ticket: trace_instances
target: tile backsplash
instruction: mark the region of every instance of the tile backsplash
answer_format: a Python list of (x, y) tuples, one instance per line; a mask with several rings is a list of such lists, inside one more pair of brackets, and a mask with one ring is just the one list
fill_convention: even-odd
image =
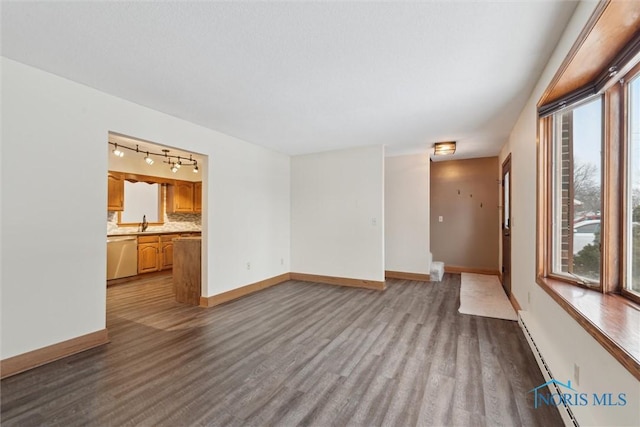
[[(201, 231), (201, 213), (170, 213), (166, 211), (166, 186), (162, 186), (161, 195), (161, 201), (164, 211), (164, 221), (163, 225), (149, 225), (145, 231), (148, 232), (190, 232)], [(118, 226), (118, 212), (108, 212), (107, 219), (107, 235), (120, 234), (124, 234), (135, 233), (141, 231), (139, 227), (133, 226)]]
[[(201, 231), (201, 213), (165, 213), (165, 220), (163, 226), (155, 226), (149, 225), (146, 231), (152, 232), (181, 231)], [(139, 230), (135, 227), (119, 227), (117, 224), (117, 219), (118, 217), (116, 212), (108, 212), (107, 219), (107, 234), (125, 234), (137, 231)]]

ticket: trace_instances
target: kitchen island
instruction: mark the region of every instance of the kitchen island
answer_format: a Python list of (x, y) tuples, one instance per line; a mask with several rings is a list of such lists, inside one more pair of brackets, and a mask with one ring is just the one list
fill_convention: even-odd
[(173, 240), (173, 288), (176, 301), (193, 305), (200, 305), (201, 289), (201, 237), (181, 237)]

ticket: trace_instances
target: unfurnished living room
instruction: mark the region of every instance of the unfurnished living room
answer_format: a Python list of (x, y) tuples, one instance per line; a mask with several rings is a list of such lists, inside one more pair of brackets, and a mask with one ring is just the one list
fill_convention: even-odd
[(14, 426), (640, 426), (640, 0), (402, 1), (1, 1), (0, 290), (0, 425)]

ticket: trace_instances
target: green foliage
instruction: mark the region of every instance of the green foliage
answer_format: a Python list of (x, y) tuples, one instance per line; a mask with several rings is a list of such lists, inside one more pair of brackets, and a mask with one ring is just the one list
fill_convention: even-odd
[[(600, 243), (600, 230), (595, 232), (595, 238), (593, 243), (587, 245), (580, 251), (574, 257), (573, 273), (579, 276), (590, 279), (598, 280), (600, 277), (600, 262), (601, 258)], [(632, 252), (631, 256), (632, 284), (633, 289), (639, 289), (640, 279), (640, 225), (634, 223), (632, 234)], [(638, 222), (636, 216), (640, 214), (640, 210), (636, 207), (633, 212), (634, 222)]]
[(595, 235), (594, 242), (583, 247), (574, 258), (573, 273), (582, 277), (596, 280), (600, 278), (600, 262), (601, 258), (600, 243), (600, 231), (599, 229), (594, 233)]
[[(633, 207), (632, 216), (632, 221), (635, 222), (640, 222), (640, 205)], [(636, 229), (637, 227), (634, 226), (634, 240), (635, 242)]]
[(574, 258), (574, 266), (573, 270), (574, 274), (591, 279), (598, 279), (600, 276), (600, 259), (601, 257), (599, 245), (597, 246), (593, 244), (587, 244)]

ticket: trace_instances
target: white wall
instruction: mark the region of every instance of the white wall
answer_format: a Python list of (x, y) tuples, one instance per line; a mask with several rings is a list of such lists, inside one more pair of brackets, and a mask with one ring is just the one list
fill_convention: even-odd
[(500, 155), (500, 163), (512, 152), (512, 221), (512, 292), (526, 313), (527, 323), (554, 376), (560, 381), (573, 380), (574, 362), (580, 366), (580, 383), (577, 389), (581, 392), (596, 392), (627, 393), (628, 404), (624, 407), (573, 406), (573, 411), (581, 425), (638, 425), (640, 410), (640, 383), (535, 283), (536, 177), (536, 127), (537, 123), (536, 104), (594, 9), (596, 3), (591, 1), (580, 4), (537, 85), (521, 114), (510, 136), (509, 141), (503, 148)]
[(385, 270), (429, 274), (431, 261), (430, 242), (430, 162), (428, 154), (419, 154), (385, 158)]
[(291, 162), (291, 232), (292, 272), (368, 280), (384, 281), (384, 147), (376, 146), (292, 157)]
[[(2, 199), (1, 354), (2, 359), (105, 328), (106, 274), (106, 245), (105, 226), (106, 208), (107, 138), (110, 131), (181, 148), (208, 156), (208, 162), (202, 165), (203, 193), (203, 295), (212, 295), (289, 271), (290, 198), (289, 157), (123, 100), (2, 57), (2, 116), (1, 195)], [(251, 261), (251, 270), (246, 269), (246, 261)]]

